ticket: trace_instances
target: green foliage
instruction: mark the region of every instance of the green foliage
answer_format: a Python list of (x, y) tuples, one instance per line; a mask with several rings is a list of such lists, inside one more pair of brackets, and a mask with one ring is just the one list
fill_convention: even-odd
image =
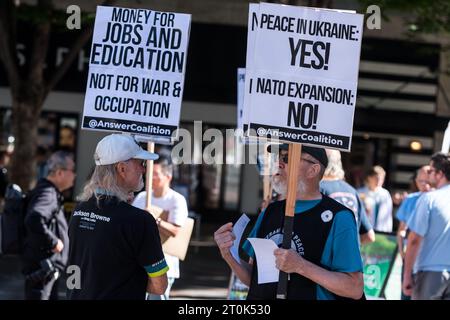
[(388, 19), (389, 15), (395, 12), (402, 14), (403, 15), (408, 26), (408, 30), (412, 33), (433, 33), (450, 32), (450, 0), (385, 0), (359, 0), (365, 9), (366, 8), (371, 5), (379, 5), (383, 17)]
[(395, 251), (396, 246), (396, 242), (390, 239), (386, 236), (385, 235), (377, 234), (375, 242), (371, 244), (362, 246), (361, 251), (364, 256), (386, 256), (390, 258)]
[[(46, 22), (51, 20), (51, 24), (54, 29), (63, 31), (66, 30), (66, 22), (70, 14), (69, 14), (62, 10), (50, 9), (45, 8), (34, 5), (21, 4), (17, 10), (17, 19), (23, 22), (34, 25), (38, 25)], [(81, 9), (81, 25), (93, 24), (95, 17), (95, 12), (84, 12)]]

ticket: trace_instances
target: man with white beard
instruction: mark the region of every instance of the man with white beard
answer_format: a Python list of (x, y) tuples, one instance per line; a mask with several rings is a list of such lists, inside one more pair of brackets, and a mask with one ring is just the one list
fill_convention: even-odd
[(157, 225), (152, 215), (127, 203), (130, 193), (140, 191), (144, 186), (142, 175), (145, 171), (145, 160), (158, 160), (158, 155), (143, 150), (131, 136), (123, 134), (112, 134), (104, 138), (98, 143), (94, 157), (96, 166), (91, 178), (86, 185), (72, 216), (69, 228), (70, 247), (68, 264), (78, 266), (81, 277), (78, 285), (68, 289), (68, 298), (74, 300), (107, 299), (144, 300), (146, 293), (163, 294), (167, 287), (167, 265), (163, 254)]
[[(319, 183), (328, 164), (325, 149), (303, 146), (300, 159), (288, 159), (288, 145), (280, 145), (278, 173), (273, 176), (273, 188), (282, 195), (287, 193), (287, 161), (298, 161), (299, 169), (291, 249), (275, 249), (276, 268), (289, 274), (287, 299), (317, 300), (352, 299), (363, 299), (363, 285), (362, 264), (358, 243), (355, 218), (349, 209), (319, 192)], [(236, 237), (232, 232), (232, 222), (222, 225), (215, 233), (214, 237), (223, 258), (241, 281), (250, 287), (247, 299), (276, 299), (277, 283), (258, 284), (257, 260), (247, 240), (243, 247), (250, 257), (249, 262), (235, 260), (229, 251)], [(272, 239), (278, 246), (282, 245), (285, 208), (285, 200), (272, 202), (259, 216), (249, 237)], [(275, 151), (269, 145), (269, 152)]]

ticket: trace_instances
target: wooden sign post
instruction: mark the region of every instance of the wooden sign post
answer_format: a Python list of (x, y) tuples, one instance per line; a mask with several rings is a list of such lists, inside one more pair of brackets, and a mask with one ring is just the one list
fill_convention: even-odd
[(263, 200), (266, 206), (269, 204), (272, 198), (271, 174), (271, 158), (270, 154), (267, 149), (267, 145), (264, 148), (264, 159), (263, 180)]
[[(147, 160), (146, 173), (146, 206), (146, 210), (150, 212), (151, 203), (152, 195), (152, 188), (153, 168), (153, 160)], [(154, 142), (148, 141), (147, 144), (147, 150), (152, 153), (154, 153)]]
[[(286, 203), (284, 224), (283, 231), (283, 240), (282, 249), (290, 249), (293, 229), (294, 215), (295, 206), (297, 190), (297, 186), (299, 167), (299, 162), (301, 154), (301, 144), (289, 144), (288, 159), (288, 182)], [(284, 272), (280, 271), (279, 280), (277, 290), (277, 299), (286, 299), (287, 295), (288, 274)]]

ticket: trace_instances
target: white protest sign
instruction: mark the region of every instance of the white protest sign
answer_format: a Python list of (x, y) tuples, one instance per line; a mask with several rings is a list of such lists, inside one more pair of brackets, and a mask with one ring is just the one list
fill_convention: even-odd
[(240, 143), (250, 145), (254, 145), (259, 143), (258, 139), (254, 137), (249, 137), (247, 132), (248, 128), (248, 113), (244, 107), (245, 78), (245, 68), (238, 68), (237, 71), (237, 115), (237, 129), (236, 134), (239, 138)]
[(254, 43), (248, 45), (246, 76), (244, 102), (244, 108), (248, 113), (250, 136), (265, 137), (277, 137), (282, 141), (327, 147), (350, 151), (355, 106), (363, 21), (363, 15), (336, 11), (261, 3), (258, 11), (251, 12), (249, 31), (248, 39), (254, 39)]
[(233, 245), (230, 249), (230, 251), (235, 260), (240, 264), (241, 264), (241, 260), (239, 256), (239, 247), (242, 236), (245, 229), (247, 225), (250, 221), (250, 218), (244, 213), (233, 226), (233, 233), (235, 236), (235, 241), (234, 239)]
[(448, 125), (444, 133), (444, 136), (441, 151), (443, 153), (448, 153), (450, 149), (450, 120), (448, 124)]
[(149, 136), (172, 138), (176, 135), (180, 116), (191, 16), (187, 14), (161, 12), (148, 10), (98, 6), (96, 14), (83, 115), (82, 129), (108, 131), (117, 131)]

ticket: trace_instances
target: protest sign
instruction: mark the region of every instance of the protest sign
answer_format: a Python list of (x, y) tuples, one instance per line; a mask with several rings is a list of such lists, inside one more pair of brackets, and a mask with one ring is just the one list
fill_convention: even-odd
[(170, 13), (139, 9), (98, 6), (96, 15), (83, 115), (82, 128), (90, 130), (117, 131), (149, 136), (172, 137), (178, 127), (181, 107), (191, 16), (187, 14)]
[(245, 133), (247, 124), (244, 120), (245, 119), (244, 102), (245, 76), (245, 68), (238, 68), (237, 71), (237, 124), (237, 128), (243, 130), (241, 131)]
[(441, 152), (446, 153), (448, 153), (450, 150), (450, 120), (448, 124), (448, 125), (444, 133), (443, 141), (442, 145)]
[[(266, 141), (261, 141), (254, 137), (249, 137), (247, 132), (248, 128), (248, 113), (244, 107), (244, 102), (245, 80), (245, 68), (238, 68), (237, 71), (237, 129), (236, 134), (239, 138), (239, 143), (247, 145), (256, 145), (262, 143), (263, 148)], [(258, 158), (263, 158), (264, 155), (258, 154)], [(272, 142), (276, 143), (279, 141), (274, 141)]]
[(249, 136), (264, 137), (278, 137), (281, 141), (301, 143), (338, 149), (346, 151), (350, 151), (355, 106), (363, 21), (363, 15), (304, 7), (284, 6), (265, 3), (261, 3), (258, 8), (250, 7), (248, 45), (244, 102), (244, 109), (248, 114), (249, 130)]
[(391, 233), (376, 232), (375, 242), (368, 244), (362, 245), (361, 250), (361, 255), (363, 260), (364, 270), (364, 292), (369, 297), (384, 297), (384, 292), (394, 264), (395, 259), (398, 253), (397, 240), (396, 235)]

